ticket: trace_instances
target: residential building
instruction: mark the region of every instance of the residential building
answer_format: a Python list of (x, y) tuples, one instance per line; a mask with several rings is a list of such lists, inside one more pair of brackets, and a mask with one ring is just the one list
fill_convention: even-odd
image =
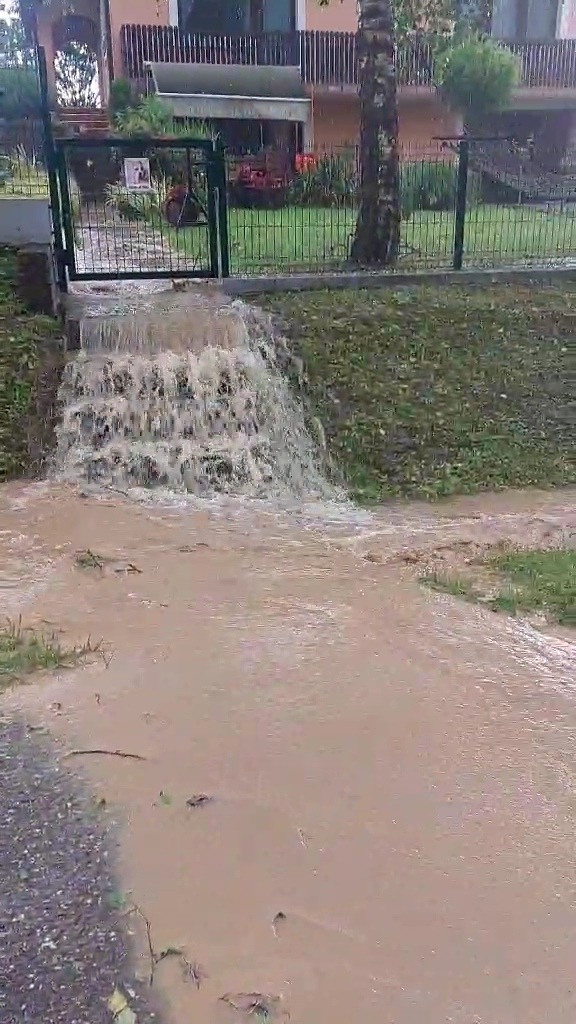
[[(178, 108), (178, 112), (267, 125), (269, 139), (284, 138), (279, 123), (300, 125), (297, 144), (305, 149), (323, 149), (355, 144), (358, 138), (359, 108), (355, 34), (357, 26), (356, 0), (334, 0), (326, 7), (313, 0), (74, 0), (72, 13), (69, 0), (20, 0), (22, 16), (47, 53), (50, 85), (55, 88), (54, 55), (68, 38), (88, 43), (98, 55), (102, 96), (105, 102), (111, 78), (124, 76), (144, 87), (146, 80)], [(509, 110), (494, 121), (493, 130), (533, 135), (539, 141), (536, 147), (548, 161), (570, 163), (572, 150), (576, 148), (576, 5), (576, 0), (493, 0), (492, 34), (518, 54), (522, 73)], [(460, 117), (445, 106), (433, 84), (430, 49), (424, 44), (398, 48), (400, 140), (403, 147), (438, 153), (442, 138), (457, 136), (463, 127)]]

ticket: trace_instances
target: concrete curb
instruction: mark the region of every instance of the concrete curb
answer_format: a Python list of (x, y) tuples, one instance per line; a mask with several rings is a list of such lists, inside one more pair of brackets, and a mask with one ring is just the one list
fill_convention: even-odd
[(266, 293), (276, 293), (328, 289), (386, 288), (391, 289), (424, 285), (446, 286), (451, 285), (487, 287), (492, 284), (523, 283), (553, 284), (576, 279), (576, 262), (572, 267), (548, 267), (510, 268), (479, 270), (415, 272), (403, 273), (353, 271), (340, 273), (304, 273), (252, 276), (234, 276), (221, 281), (223, 291), (230, 296), (242, 296)]

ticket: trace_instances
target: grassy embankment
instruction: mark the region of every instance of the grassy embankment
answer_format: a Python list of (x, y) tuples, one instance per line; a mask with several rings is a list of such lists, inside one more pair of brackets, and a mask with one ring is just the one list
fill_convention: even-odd
[[(58, 343), (59, 327), (56, 321), (48, 317), (29, 313), (16, 295), (16, 260), (14, 254), (0, 249), (0, 483), (13, 477), (37, 474), (43, 469), (51, 446), (56, 409), (56, 395), (62, 358)], [(14, 679), (40, 669), (60, 667), (74, 661), (85, 652), (65, 649), (55, 636), (47, 636), (12, 623), (0, 623), (0, 688)]]
[(321, 419), (326, 432), (329, 454), (356, 499), (368, 504), (396, 497), (434, 498), (491, 489), (558, 486), (576, 483), (574, 420), (574, 374), (575, 354), (573, 302), (576, 297), (576, 283), (556, 288), (532, 287), (528, 284), (467, 290), (461, 287), (330, 291), (283, 294), (262, 298), (262, 305), (278, 316), (304, 366), (306, 391), (313, 412)]
[[(269, 296), (262, 303), (281, 318), (304, 365), (305, 387), (312, 412), (320, 417), (326, 432), (329, 456), (358, 501), (368, 504), (396, 497), (439, 498), (460, 493), (523, 487), (557, 487), (576, 483), (576, 436), (575, 432), (576, 352), (573, 310), (576, 284), (553, 288), (504, 285), (485, 290), (460, 288), (327, 292)], [(576, 550), (569, 544), (550, 550), (495, 549), (484, 554), (464, 575), (431, 573), (422, 579), (427, 585), (513, 614), (535, 611), (564, 625), (576, 625)]]

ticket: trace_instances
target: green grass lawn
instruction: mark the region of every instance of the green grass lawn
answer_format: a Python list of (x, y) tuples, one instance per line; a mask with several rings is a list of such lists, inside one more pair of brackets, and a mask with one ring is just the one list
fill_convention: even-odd
[(497, 551), (478, 561), (477, 567), (487, 569), (491, 575), (497, 574), (497, 584), (487, 593), (480, 571), (478, 580), (468, 571), (467, 576), (441, 573), (431, 573), (421, 578), (422, 582), (434, 589), (470, 600), (480, 602), (495, 611), (505, 612), (512, 615), (534, 612), (542, 614), (561, 625), (576, 627), (576, 547), (560, 547), (548, 549)]
[(42, 468), (50, 445), (55, 418), (55, 402), (62, 361), (62, 354), (57, 343), (59, 327), (56, 321), (48, 317), (28, 313), (15, 295), (16, 268), (14, 255), (7, 250), (0, 250), (0, 481)]
[[(252, 273), (276, 270), (308, 270), (337, 268), (346, 262), (355, 222), (355, 212), (349, 208), (288, 207), (280, 210), (229, 210), (231, 273)], [(515, 263), (527, 263), (576, 255), (576, 217), (569, 211), (535, 209), (527, 206), (504, 206), (482, 205), (468, 210), (465, 237), (465, 265), (471, 267)], [(399, 268), (448, 267), (452, 264), (454, 229), (454, 213), (420, 211), (402, 225), (402, 240)], [(206, 229), (188, 228), (172, 233), (181, 257), (192, 256), (201, 251), (206, 260)]]
[(399, 495), (433, 497), (507, 487), (552, 486), (576, 483), (573, 407), (574, 387), (571, 369), (576, 285), (546, 288), (505, 285), (482, 289), (420, 287), (393, 291), (375, 289), (278, 294), (261, 297), (262, 305), (277, 315), (305, 369), (305, 387), (311, 413), (319, 417), (326, 432), (329, 453), (357, 500), (370, 503)]

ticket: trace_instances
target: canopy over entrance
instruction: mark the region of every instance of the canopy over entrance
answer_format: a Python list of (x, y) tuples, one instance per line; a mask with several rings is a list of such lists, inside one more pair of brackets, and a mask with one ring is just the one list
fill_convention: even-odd
[(265, 65), (218, 65), (199, 63), (147, 63), (156, 94), (170, 107), (176, 117), (211, 120), (222, 119), (269, 120), (305, 123), (309, 120), (310, 106), (298, 66), (276, 67)]

